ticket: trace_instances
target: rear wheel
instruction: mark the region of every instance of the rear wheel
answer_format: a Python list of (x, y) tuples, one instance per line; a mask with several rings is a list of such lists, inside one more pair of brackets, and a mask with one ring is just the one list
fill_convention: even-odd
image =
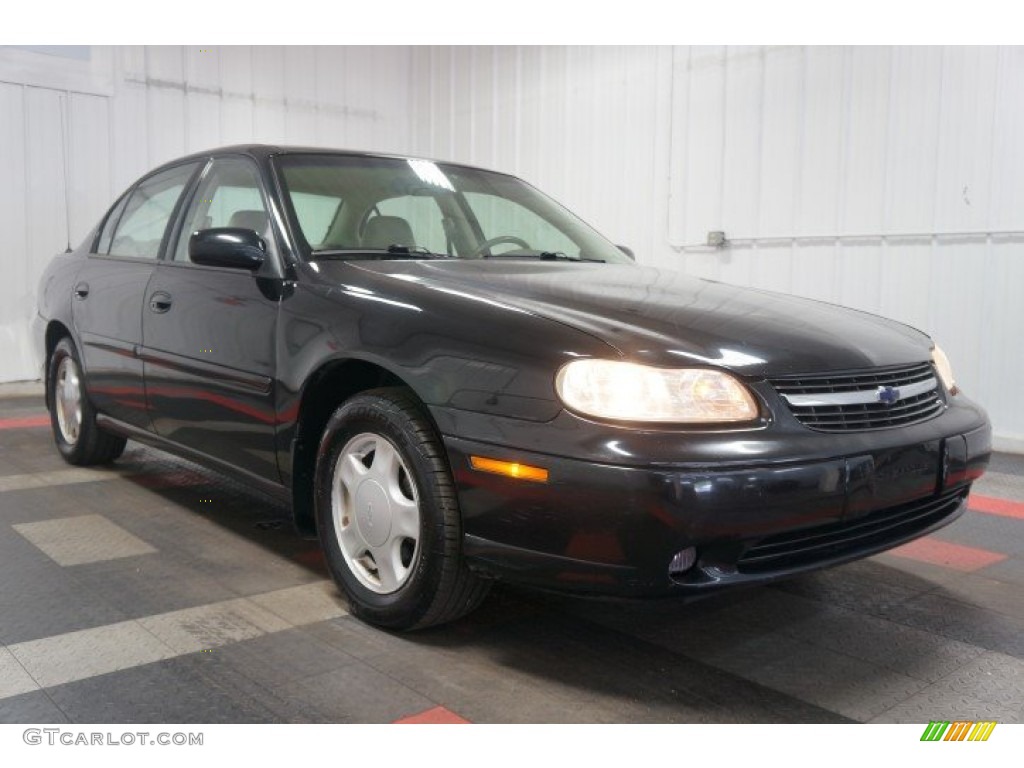
[(49, 367), (49, 383), (51, 424), (57, 449), (68, 463), (81, 466), (108, 463), (119, 457), (125, 449), (126, 439), (103, 431), (96, 425), (95, 412), (86, 394), (82, 369), (73, 342), (67, 336), (58, 342), (51, 356)]
[(393, 629), (416, 629), (452, 621), (474, 609), (483, 599), (490, 584), (469, 572), (461, 556), (461, 521), (454, 486), (440, 442), (416, 400), (403, 388), (369, 390), (345, 402), (328, 422), (318, 452), (315, 489), (318, 532), (331, 572), (348, 597), (352, 612), (366, 622)]

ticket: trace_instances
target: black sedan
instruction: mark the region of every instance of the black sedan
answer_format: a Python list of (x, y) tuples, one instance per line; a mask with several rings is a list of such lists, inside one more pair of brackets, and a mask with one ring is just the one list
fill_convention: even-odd
[(990, 455), (990, 426), (984, 411), (958, 390), (945, 354), (919, 330), (869, 314), (769, 292), (732, 287), (636, 265), (626, 253), (528, 184), (508, 175), (426, 160), (314, 149), (243, 146), (194, 155), (157, 168), (124, 192), (77, 250), (55, 258), (40, 283), (37, 331), (56, 446), (69, 463), (82, 465), (114, 461), (129, 437), (187, 457), (289, 498), (298, 530), (320, 538), (329, 567), (357, 615), (382, 626), (406, 630), (449, 621), (476, 607), (494, 579), (604, 596), (702, 595), (727, 586), (759, 583), (867, 556), (928, 533), (958, 518)]

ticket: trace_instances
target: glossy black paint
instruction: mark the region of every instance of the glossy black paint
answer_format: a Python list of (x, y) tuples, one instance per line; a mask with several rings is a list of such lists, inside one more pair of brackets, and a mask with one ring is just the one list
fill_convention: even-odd
[[(796, 422), (765, 377), (927, 362), (933, 342), (921, 331), (865, 313), (774, 293), (738, 288), (635, 265), (505, 260), (317, 260), (305, 251), (275, 175), (273, 157), (292, 150), (270, 147), (236, 147), (192, 158), (205, 162), (217, 155), (244, 155), (258, 167), (270, 213), (270, 241), (256, 270), (172, 262), (168, 254), (181, 233), (180, 213), (168, 228), (158, 261), (95, 256), (96, 232), (72, 254), (55, 258), (41, 282), (37, 342), (48, 350), (64, 328), (83, 352), (89, 395), (103, 415), (104, 426), (292, 495), (298, 526), (309, 531), (312, 465), (322, 425), (341, 400), (362, 388), (403, 383), (419, 397), (445, 441), (463, 515), (466, 555), (473, 566), (493, 575), (549, 587), (605, 594), (666, 594), (781, 577), (804, 568), (741, 575), (733, 566), (744, 549), (767, 535), (847, 521), (912, 500), (968, 487), (989, 461), (990, 431), (985, 413), (961, 393), (938, 418), (905, 428), (835, 434), (817, 433)], [(594, 422), (564, 410), (554, 390), (555, 371), (581, 356), (628, 360), (662, 366), (704, 366), (729, 370), (749, 384), (763, 413), (757, 424), (727, 428), (643, 428)], [(472, 453), (548, 467), (550, 483), (533, 484), (475, 472), (467, 460)], [(674, 552), (696, 545), (702, 559), (689, 577), (670, 579), (666, 568)], [(813, 564), (815, 568), (858, 557), (924, 533), (956, 517), (953, 513), (931, 527)]]
[(89, 373), (91, 397), (97, 409), (135, 426), (149, 428), (149, 416), (143, 393), (142, 364), (136, 353), (142, 341), (142, 306), (145, 288), (155, 269), (155, 263), (143, 263), (109, 257), (91, 259), (76, 263), (73, 297), (69, 307), (74, 326), (82, 330), (77, 341), (83, 364)]
[(190, 236), (188, 250), (192, 262), (204, 266), (243, 269), (251, 271), (258, 269), (263, 263), (266, 257), (266, 244), (254, 230), (226, 227), (209, 229), (194, 233)]

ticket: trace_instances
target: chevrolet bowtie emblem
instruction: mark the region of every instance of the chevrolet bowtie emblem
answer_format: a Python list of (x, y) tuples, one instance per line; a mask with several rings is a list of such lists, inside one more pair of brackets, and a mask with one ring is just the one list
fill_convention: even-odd
[(891, 405), (897, 402), (901, 396), (900, 389), (889, 386), (880, 386), (877, 390), (877, 395), (878, 401), (887, 405)]

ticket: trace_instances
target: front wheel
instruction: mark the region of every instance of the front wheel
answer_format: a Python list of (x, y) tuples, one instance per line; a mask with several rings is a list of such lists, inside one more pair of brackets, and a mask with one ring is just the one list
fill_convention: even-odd
[(461, 556), (461, 522), (454, 485), (440, 441), (417, 401), (403, 388), (368, 390), (343, 403), (328, 422), (318, 450), (315, 485), (318, 532), (331, 573), (347, 595), (353, 613), (369, 623), (398, 630), (416, 629), (452, 621), (473, 610), (483, 599), (490, 583), (470, 573)]

